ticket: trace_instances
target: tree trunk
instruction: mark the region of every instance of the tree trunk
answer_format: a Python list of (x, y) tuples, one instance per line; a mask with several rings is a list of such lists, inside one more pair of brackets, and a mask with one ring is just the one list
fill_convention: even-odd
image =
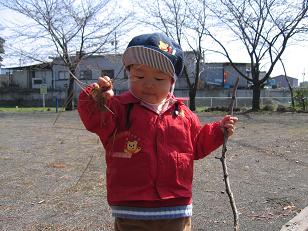
[(295, 108), (295, 104), (294, 97), (293, 88), (292, 87), (288, 88), (290, 89), (291, 99), (292, 108)]
[(305, 103), (305, 98), (304, 93), (302, 93), (300, 101), (301, 101), (302, 105), (302, 110), (305, 111), (306, 110)]
[(291, 97), (292, 108), (296, 107), (295, 106), (294, 98), (293, 89), (288, 78), (286, 74), (285, 73), (285, 78), (286, 80), (290, 91)]
[(252, 109), (253, 111), (257, 111), (260, 110), (260, 92), (261, 94), (260, 84), (258, 83), (254, 83), (253, 86), (253, 94), (252, 105)]
[(69, 86), (68, 86), (66, 102), (65, 109), (66, 111), (70, 111), (74, 109), (73, 107), (74, 91), (74, 79), (72, 75), (70, 73), (69, 82)]
[(196, 109), (195, 101), (196, 91), (195, 87), (191, 87), (193, 88), (189, 89), (189, 101), (190, 99), (189, 103), (189, 107), (191, 111), (195, 111)]

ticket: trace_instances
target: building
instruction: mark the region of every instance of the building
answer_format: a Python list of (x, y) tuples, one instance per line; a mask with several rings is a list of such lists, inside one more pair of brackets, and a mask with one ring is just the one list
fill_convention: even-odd
[(308, 81), (303, 81), (305, 82), (301, 82), (300, 85), (301, 88), (308, 88)]
[[(108, 75), (114, 82), (114, 84), (118, 89), (115, 90), (123, 90), (123, 85), (127, 85), (127, 76), (125, 73), (122, 63), (122, 55), (118, 54), (111, 54), (109, 55), (101, 55), (91, 56), (84, 59), (79, 63), (77, 67), (75, 72), (75, 76), (81, 81), (83, 85), (87, 85), (93, 83), (97, 81), (98, 77), (105, 75)], [(62, 60), (58, 58), (53, 60), (53, 70), (52, 68), (53, 75), (53, 84), (52, 88), (58, 90), (63, 90), (67, 89), (69, 81), (68, 82), (70, 73), (67, 67), (64, 65)]]
[[(285, 75), (280, 75), (273, 77), (270, 79), (274, 80), (277, 87), (278, 88), (287, 88), (289, 87), (286, 79)], [(298, 79), (291, 77), (287, 76), (287, 78), (292, 88), (293, 87), (298, 87)]]
[[(40, 88), (41, 84), (45, 84), (49, 90), (60, 91), (66, 92), (69, 84), (69, 80), (70, 72), (68, 68), (60, 58), (54, 58), (52, 62), (32, 65), (9, 68), (10, 78), (10, 86), (19, 88), (36, 89)], [(107, 75), (112, 79), (115, 92), (118, 93), (122, 92), (128, 89), (127, 76), (122, 63), (122, 54), (109, 54), (105, 55), (95, 55), (85, 58), (79, 62), (74, 74), (80, 81), (75, 88), (77, 95), (81, 88), (89, 84), (96, 82), (99, 76)], [(230, 63), (201, 63), (200, 82), (198, 88), (201, 89), (208, 86), (228, 89), (233, 86), (236, 80), (239, 76), (238, 72), (234, 69)], [(185, 52), (185, 66), (191, 81), (194, 82), (195, 60), (193, 52)], [(180, 76), (177, 81), (175, 87), (176, 92), (184, 92), (189, 89), (186, 78)], [(238, 69), (249, 76), (250, 72), (249, 63), (235, 63)], [(248, 81), (242, 77), (240, 77), (239, 88), (248, 88)]]
[(8, 82), (8, 86), (11, 87), (26, 89), (39, 89), (42, 83), (43, 84), (47, 84), (48, 88), (51, 88), (52, 84), (53, 77), (52, 74), (52, 63), (41, 63), (39, 64), (35, 64), (31, 65), (14, 67), (6, 68), (6, 74), (9, 80)]
[[(6, 70), (9, 80), (11, 87), (26, 89), (35, 89), (40, 88), (41, 84), (46, 84), (49, 90), (64, 91), (68, 88), (70, 72), (68, 68), (60, 58), (54, 58), (52, 62), (7, 68)], [(75, 77), (79, 79), (82, 87), (97, 81), (98, 77), (108, 75), (113, 81), (114, 88), (115, 92), (121, 92), (128, 89), (128, 85), (127, 81), (128, 77), (124, 69), (122, 62), (122, 54), (109, 54), (105, 55), (95, 55), (85, 58), (79, 62), (75, 71)], [(187, 61), (187, 68), (188, 72), (192, 72), (194, 70), (193, 65), (194, 65), (192, 53), (188, 52), (184, 54)], [(181, 89), (188, 89), (187, 83), (185, 78), (179, 78), (176, 84), (176, 88)], [(75, 90), (77, 93), (81, 90), (76, 86)]]
[[(206, 88), (207, 87), (229, 88), (233, 86), (234, 86), (235, 82), (238, 77), (240, 77), (239, 84), (238, 88), (247, 88), (248, 84), (247, 80), (240, 76), (240, 75), (235, 69), (229, 62), (226, 62), (222, 63), (204, 63), (202, 68), (203, 70), (200, 74), (200, 78), (204, 83)], [(250, 63), (235, 63), (236, 67), (242, 72), (248, 75), (249, 77), (250, 73)]]

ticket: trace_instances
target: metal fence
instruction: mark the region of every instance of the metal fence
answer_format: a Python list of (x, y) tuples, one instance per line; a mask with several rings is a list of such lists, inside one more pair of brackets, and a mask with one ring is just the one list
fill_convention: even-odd
[[(231, 101), (231, 97), (197, 97), (195, 98), (196, 106), (199, 107), (207, 107), (211, 108), (216, 107), (227, 107)], [(291, 98), (289, 97), (260, 97), (260, 105), (261, 107), (267, 105), (277, 105), (290, 106), (291, 102)], [(252, 103), (252, 97), (237, 97), (235, 103), (235, 107), (240, 107), (238, 108), (245, 107), (251, 107)]]

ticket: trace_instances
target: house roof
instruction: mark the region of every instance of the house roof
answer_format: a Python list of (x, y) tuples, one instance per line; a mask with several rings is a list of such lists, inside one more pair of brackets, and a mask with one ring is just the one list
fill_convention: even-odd
[[(277, 75), (279, 76), (271, 77), (272, 79), (281, 78), (285, 78), (285, 75)], [(293, 77), (287, 76), (288, 79), (292, 79), (297, 80), (299, 79)]]
[(4, 69), (13, 70), (19, 70), (30, 69), (34, 70), (41, 69), (39, 70), (44, 69), (50, 69), (52, 68), (52, 64), (51, 62), (48, 62), (44, 63), (39, 63), (26, 65), (20, 66), (15, 66), (7, 67)]
[[(203, 64), (212, 65), (210, 64), (215, 65), (215, 64), (218, 65), (216, 64), (227, 66), (227, 65), (231, 65), (231, 63), (229, 62), (206, 62)], [(250, 65), (250, 63), (238, 62), (234, 62), (235, 65), (247, 65), (245, 66)]]

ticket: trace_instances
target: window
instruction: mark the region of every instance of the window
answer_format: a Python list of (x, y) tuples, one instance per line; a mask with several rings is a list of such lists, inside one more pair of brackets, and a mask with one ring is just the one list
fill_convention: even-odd
[(58, 79), (61, 80), (65, 80), (69, 79), (69, 73), (66, 71), (59, 71), (58, 74)]
[(102, 70), (101, 72), (101, 76), (107, 76), (112, 79), (114, 78), (114, 70)]
[(33, 78), (33, 84), (38, 85), (38, 84), (42, 84), (43, 83), (42, 79), (37, 79)]
[(124, 69), (124, 79), (128, 79), (128, 72), (127, 74), (128, 71)]
[(88, 79), (88, 80), (92, 79), (92, 71), (88, 69), (89, 70), (86, 70), (80, 71), (80, 79)]

